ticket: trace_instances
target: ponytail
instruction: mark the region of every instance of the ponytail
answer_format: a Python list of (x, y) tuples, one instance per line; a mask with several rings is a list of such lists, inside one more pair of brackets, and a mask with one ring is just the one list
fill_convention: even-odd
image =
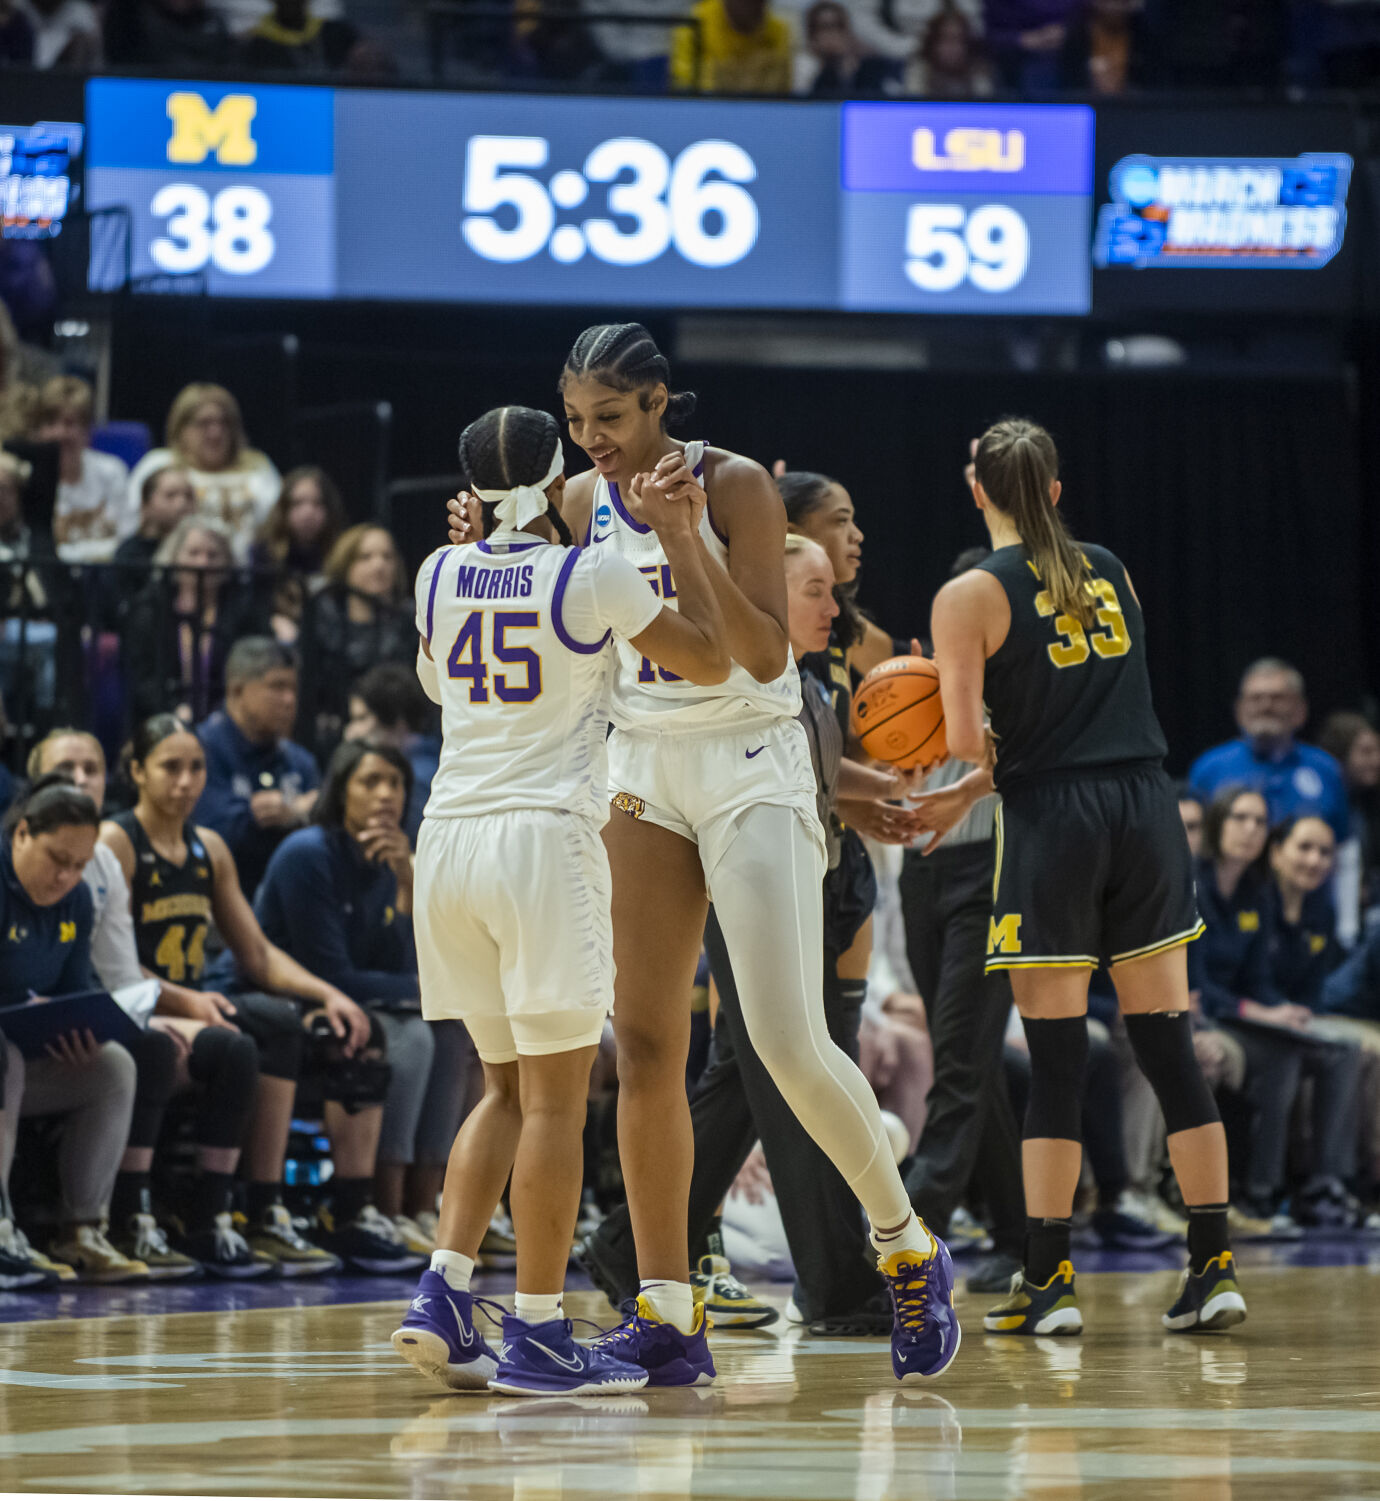
[(1096, 623), (1095, 602), (1090, 586), (1090, 570), (1049, 496), (1049, 489), (1058, 476), (1058, 454), (1050, 434), (1028, 419), (1006, 418), (991, 426), (980, 440), (974, 462), (976, 479), (997, 509), (1012, 520), (1057, 611), (1090, 628)]

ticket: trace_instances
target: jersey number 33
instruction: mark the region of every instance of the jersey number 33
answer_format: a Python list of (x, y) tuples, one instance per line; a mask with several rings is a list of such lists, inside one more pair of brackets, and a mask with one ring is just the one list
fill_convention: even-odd
[(1054, 628), (1063, 639), (1048, 646), (1048, 655), (1054, 666), (1061, 669), (1079, 666), (1088, 660), (1090, 651), (1105, 659), (1123, 656), (1130, 650), (1131, 642), (1122, 609), (1113, 585), (1107, 579), (1095, 578), (1089, 582), (1097, 601), (1095, 614), (1098, 625), (1090, 633), (1072, 616), (1058, 613), (1048, 591), (1043, 590), (1035, 597), (1035, 607), (1041, 617), (1055, 616)]

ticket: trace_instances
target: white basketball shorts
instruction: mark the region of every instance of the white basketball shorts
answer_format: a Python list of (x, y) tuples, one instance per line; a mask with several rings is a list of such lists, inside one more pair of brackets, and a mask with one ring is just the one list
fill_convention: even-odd
[(428, 1020), (459, 1019), (466, 1022), (481, 1058), (488, 1063), (512, 1062), (519, 1054), (551, 1054), (597, 1043), (613, 1006), (611, 886), (607, 857), (594, 820), (560, 812), (525, 810), (485, 815), (424, 820), (417, 844), (414, 919), (423, 1014)]

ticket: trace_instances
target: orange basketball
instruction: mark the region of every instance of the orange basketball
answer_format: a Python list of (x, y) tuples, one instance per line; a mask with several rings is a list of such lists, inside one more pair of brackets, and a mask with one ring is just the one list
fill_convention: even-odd
[(934, 661), (918, 656), (899, 656), (880, 663), (866, 675), (853, 698), (852, 727), (868, 756), (904, 769), (934, 765), (948, 754), (938, 671)]

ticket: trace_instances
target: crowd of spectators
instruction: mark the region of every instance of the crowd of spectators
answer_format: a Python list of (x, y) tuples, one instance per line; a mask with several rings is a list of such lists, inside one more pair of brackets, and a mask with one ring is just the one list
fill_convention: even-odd
[[(33, 997), (109, 992), (135, 1026), (125, 1043), (68, 1033), (28, 1056), (6, 1043), (0, 1104), (0, 1287), (46, 1287), (67, 1279), (302, 1276), (339, 1267), (386, 1273), (420, 1265), (429, 1252), (447, 1156), (475, 1080), (465, 1029), (422, 1020), (411, 931), (412, 851), (440, 750), (439, 719), (415, 677), (416, 638), (405, 565), (386, 527), (351, 524), (327, 469), (279, 469), (250, 444), (232, 393), (192, 383), (172, 401), (164, 444), (126, 464), (96, 447), (92, 391), (78, 378), (8, 382), (9, 448), (0, 448), (0, 584), (11, 604), (0, 656), (0, 689), (30, 727), (0, 784), (10, 814), (0, 846), (0, 1013)], [(1247, 668), (1234, 707), (1239, 736), (1196, 757), (1180, 795), (1207, 935), (1189, 950), (1196, 1050), (1222, 1104), (1233, 1149), (1233, 1226), (1238, 1237), (1295, 1238), (1312, 1230), (1380, 1233), (1380, 730), (1360, 712), (1332, 713), (1311, 742), (1305, 684), (1291, 664), (1267, 657)], [(1014, 1128), (1029, 1071), (1005, 981), (980, 977), (990, 893), (991, 808), (975, 810), (942, 860), (899, 851), (914, 829), (865, 802), (847, 805), (853, 861), (870, 859), (871, 959), (836, 955), (837, 988), (852, 1009), (848, 1042), (894, 1120), (909, 1187), (942, 1232), (977, 1242), (990, 1228), (993, 1253), (973, 1275), (978, 1289), (999, 1287), (1019, 1260), (1020, 1182)], [(1109, 1246), (1159, 1247), (1184, 1234), (1155, 1099), (1137, 1070), (1105, 973), (1091, 986), (1085, 1233)], [(712, 1243), (787, 1272), (803, 1206), (777, 1213), (766, 1154), (749, 1152)], [(782, 474), (779, 484), (811, 568), (847, 585), (862, 545), (847, 492), (823, 476)], [(606, 1135), (615, 1071), (600, 1069), (590, 1116), (587, 1231), (619, 1195)], [(52, 677), (74, 598), (81, 613), (82, 725), (64, 726)], [(719, 1092), (755, 1065), (720, 1023), (713, 1052), (699, 1043), (686, 1077)], [(954, 991), (954, 944), (963, 942), (977, 991)], [(852, 615), (866, 653), (900, 649)], [(513, 1247), (501, 1220), (486, 1245), (500, 1265)], [(939, 793), (964, 771), (950, 765), (927, 783)]]
[(145, 67), (188, 76), (222, 73), (383, 78), (456, 64), (458, 81), (531, 82), (819, 97), (889, 96), (958, 99), (1065, 92), (1105, 96), (1152, 88), (1372, 87), (1380, 71), (1380, 4), (1375, 0), (852, 0), (511, 0), (511, 16), (459, 0), (431, 16), (433, 46), (426, 47), (422, 6), (388, 8), (337, 0), (0, 0), (0, 61), (49, 68)]

